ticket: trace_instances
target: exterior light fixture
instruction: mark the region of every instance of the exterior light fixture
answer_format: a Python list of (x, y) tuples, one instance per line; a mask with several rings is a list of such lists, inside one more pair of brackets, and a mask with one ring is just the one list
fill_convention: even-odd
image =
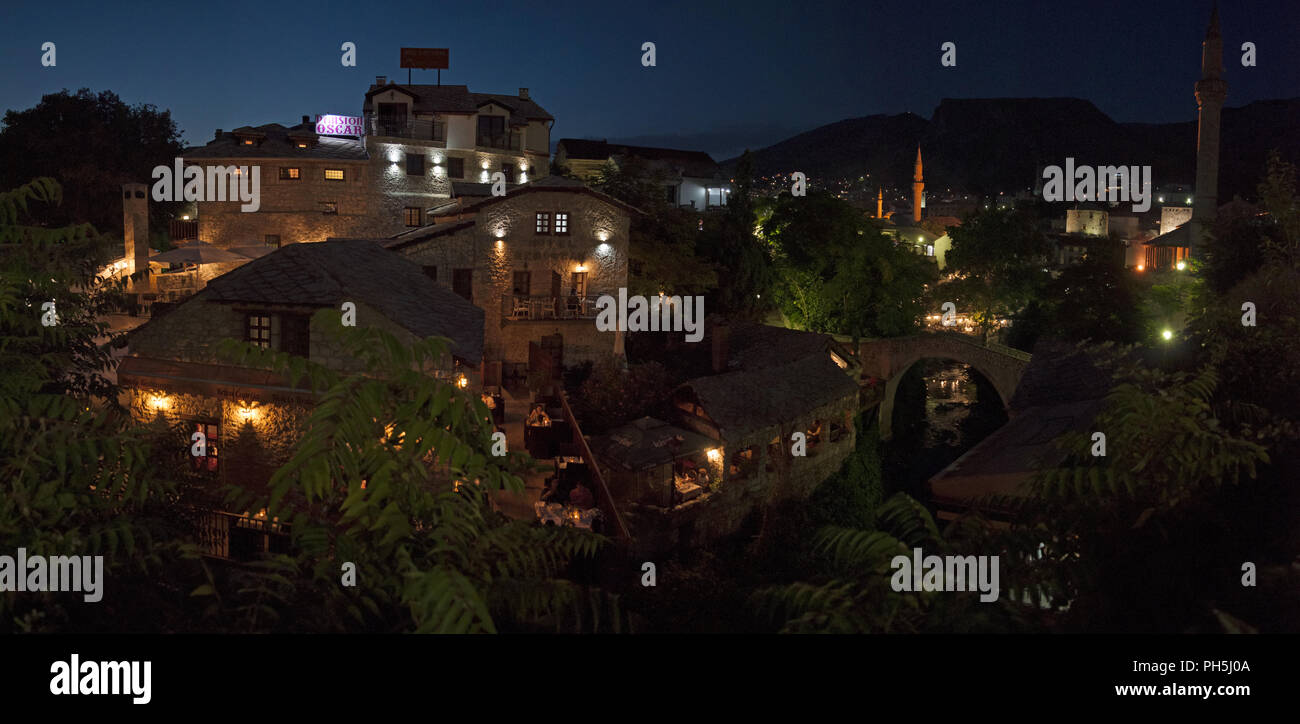
[(461, 389), (468, 387), (469, 382), (467, 377), (463, 374), (459, 374), (456, 379), (456, 386)]
[(1145, 268), (1144, 264), (1138, 264), (1135, 269), (1139, 272), (1143, 272)]
[(707, 450), (706, 455), (710, 462), (717, 463), (721, 461), (722, 456), (722, 452), (720, 448), (712, 448)]
[(1185, 262), (1181, 261), (1179, 261), (1176, 265), (1176, 270), (1181, 271), (1185, 270), (1186, 266)]
[(579, 263), (576, 267), (576, 271), (581, 273), (586, 271), (586, 267), (585, 264)]
[(183, 215), (183, 220), (187, 221), (190, 219), (189, 215)]
[(239, 407), (236, 412), (239, 419), (243, 422), (251, 422), (257, 419), (259, 412), (255, 405), (251, 404), (246, 404)]
[(1167, 341), (1172, 339), (1173, 335), (1172, 331), (1168, 329), (1163, 330), (1161, 335), (1163, 339)]
[(171, 406), (171, 401), (167, 395), (153, 395), (148, 398), (147, 403), (150, 408), (157, 411), (169, 410)]

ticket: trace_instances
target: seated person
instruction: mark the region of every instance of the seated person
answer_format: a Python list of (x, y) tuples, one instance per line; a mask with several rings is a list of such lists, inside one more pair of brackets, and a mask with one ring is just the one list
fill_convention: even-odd
[(566, 497), (560, 481), (557, 477), (547, 477), (546, 486), (540, 497), (540, 501), (548, 503), (564, 503)]
[(527, 424), (534, 426), (550, 426), (551, 422), (550, 418), (545, 411), (542, 404), (535, 404), (527, 419)]
[(578, 482), (569, 494), (569, 502), (570, 504), (583, 509), (592, 508), (595, 504), (594, 497), (591, 491), (582, 482)]

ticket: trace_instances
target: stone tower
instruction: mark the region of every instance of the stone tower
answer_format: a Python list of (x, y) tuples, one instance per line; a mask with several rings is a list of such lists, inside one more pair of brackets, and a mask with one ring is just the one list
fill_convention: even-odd
[(917, 155), (914, 170), (913, 197), (913, 206), (912, 217), (914, 223), (919, 223), (921, 219), (922, 201), (922, 196), (924, 188), (922, 168), (922, 159), (920, 147), (918, 146)]
[[(123, 195), (123, 208), (125, 259), (127, 265), (126, 272), (132, 274), (139, 270), (147, 270), (149, 256), (148, 231), (148, 186), (140, 183), (126, 183), (122, 185)], [(132, 284), (137, 292), (148, 287), (148, 282), (143, 279)]]
[(1201, 78), (1195, 85), (1195, 95), (1198, 106), (1198, 125), (1195, 193), (1192, 217), (1189, 228), (1191, 251), (1195, 255), (1203, 245), (1205, 233), (1214, 222), (1217, 209), (1217, 185), (1219, 169), (1220, 116), (1228, 85), (1224, 79), (1222, 62), (1223, 42), (1220, 31), (1216, 1), (1203, 44)]

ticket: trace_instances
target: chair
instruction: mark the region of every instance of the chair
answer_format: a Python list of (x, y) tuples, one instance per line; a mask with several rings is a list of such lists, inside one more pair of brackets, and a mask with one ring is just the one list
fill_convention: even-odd
[(527, 298), (517, 296), (513, 298), (513, 306), (511, 314), (511, 319), (526, 319), (530, 317), (531, 307)]

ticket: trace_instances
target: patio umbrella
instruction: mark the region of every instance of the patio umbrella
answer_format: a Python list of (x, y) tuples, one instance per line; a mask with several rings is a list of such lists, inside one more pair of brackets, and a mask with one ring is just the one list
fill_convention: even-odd
[(205, 242), (195, 240), (168, 251), (149, 257), (149, 263), (164, 263), (168, 264), (177, 263), (202, 265), (216, 263), (228, 263), (247, 262), (251, 257), (222, 249)]

